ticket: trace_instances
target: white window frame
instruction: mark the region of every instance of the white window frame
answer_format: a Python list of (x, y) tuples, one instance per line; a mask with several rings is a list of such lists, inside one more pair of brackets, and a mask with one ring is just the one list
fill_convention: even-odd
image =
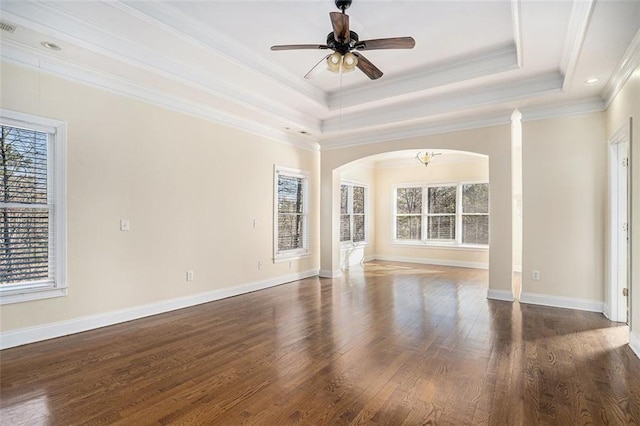
[[(310, 252), (309, 215), (309, 203), (310, 173), (302, 170), (275, 165), (274, 168), (274, 217), (273, 221), (274, 225), (273, 258), (274, 263), (299, 259), (310, 256)], [(281, 175), (302, 179), (303, 187), (303, 247), (298, 249), (287, 250), (279, 251), (278, 245), (278, 177)]]
[[(364, 246), (368, 245), (368, 237), (369, 231), (367, 221), (368, 223), (369, 207), (368, 203), (369, 201), (369, 190), (368, 185), (359, 182), (351, 181), (341, 181), (341, 186), (348, 186), (348, 196), (347, 213), (350, 217), (350, 240), (340, 241), (341, 246), (346, 246), (353, 247)], [(364, 214), (356, 214), (364, 216), (364, 231), (365, 233), (363, 241), (353, 242), (354, 226), (354, 217), (355, 213), (353, 213), (353, 187), (356, 186), (364, 188)], [(343, 216), (341, 212), (339, 216)]]
[[(392, 231), (392, 245), (414, 246), (484, 251), (489, 250), (489, 244), (476, 244), (462, 243), (462, 188), (464, 185), (477, 184), (490, 184), (488, 180), (479, 180), (475, 181), (447, 182), (441, 182), (396, 184), (392, 185)], [(428, 213), (428, 188), (435, 187), (442, 187), (445, 186), (456, 186), (455, 240), (427, 239), (428, 224), (428, 217), (433, 215)], [(422, 188), (422, 193), (421, 234), (421, 240), (409, 239), (397, 239), (397, 190), (402, 188)], [(490, 211), (488, 215), (490, 218)]]
[[(457, 193), (458, 199), (457, 203), (460, 209), (460, 214), (457, 215), (456, 229), (460, 229), (462, 231), (463, 223), (463, 216), (487, 216), (488, 219), (490, 219), (490, 213), (465, 213), (463, 203), (463, 186), (467, 185), (482, 184), (489, 184), (489, 181), (476, 181), (474, 182), (463, 182), (459, 184), (458, 195)], [(462, 242), (462, 232), (461, 231), (457, 240), (459, 243), (461, 245), (473, 247), (488, 247), (490, 244), (480, 244), (466, 243)], [(489, 186), (489, 199), (490, 197), (490, 184)]]
[(47, 203), (50, 207), (49, 234), (49, 267), (53, 269), (53, 273), (48, 280), (26, 283), (0, 285), (0, 305), (57, 297), (66, 296), (67, 292), (66, 214), (66, 123), (48, 118), (22, 113), (4, 109), (0, 109), (0, 122), (10, 126), (48, 133), (47, 152), (48, 192), (47, 197)]

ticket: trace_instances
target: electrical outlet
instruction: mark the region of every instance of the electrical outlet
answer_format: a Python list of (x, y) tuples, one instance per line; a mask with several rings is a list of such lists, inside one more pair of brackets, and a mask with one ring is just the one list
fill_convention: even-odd
[(194, 279), (194, 271), (192, 270), (188, 270), (186, 274), (186, 280), (189, 281), (193, 281)]
[(130, 231), (130, 221), (127, 219), (121, 219), (120, 222), (120, 230), (123, 231)]
[(263, 265), (262, 262), (263, 261), (258, 261), (257, 264), (258, 270), (261, 270)]
[(253, 224), (253, 228), (257, 228), (258, 227), (258, 223), (257, 219), (253, 219), (252, 226)]
[(532, 280), (540, 280), (540, 271), (538, 270), (533, 270), (532, 273)]

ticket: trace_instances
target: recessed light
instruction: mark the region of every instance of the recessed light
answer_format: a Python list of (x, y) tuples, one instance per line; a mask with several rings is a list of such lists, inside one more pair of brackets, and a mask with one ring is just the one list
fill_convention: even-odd
[(589, 85), (597, 83), (600, 80), (596, 77), (591, 77), (585, 80), (585, 84), (587, 84)]
[(58, 45), (54, 43), (45, 41), (44, 41), (40, 43), (42, 44), (41, 45), (46, 48), (55, 51), (59, 51), (63, 49)]

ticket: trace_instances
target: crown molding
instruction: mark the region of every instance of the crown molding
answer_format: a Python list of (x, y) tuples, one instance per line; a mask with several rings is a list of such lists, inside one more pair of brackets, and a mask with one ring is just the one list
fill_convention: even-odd
[(638, 30), (615, 69), (602, 91), (602, 96), (605, 100), (605, 106), (608, 108), (611, 103), (636, 69), (640, 68), (640, 30)]
[(559, 104), (554, 104), (551, 106), (547, 106), (524, 108), (518, 108), (522, 115), (522, 122), (562, 117), (567, 116), (585, 114), (596, 112), (600, 112), (605, 110), (605, 102), (600, 96), (596, 96)]
[(511, 9), (512, 23), (513, 35), (516, 52), (516, 60), (518, 68), (522, 68), (523, 64), (522, 39), (521, 23), (520, 0), (511, 0)]
[(560, 62), (560, 72), (564, 75), (563, 90), (567, 90), (571, 83), (589, 25), (595, 2), (594, 0), (574, 0), (568, 26)]
[(374, 88), (369, 84), (363, 84), (353, 88), (331, 92), (328, 97), (328, 105), (330, 110), (345, 108), (422, 91), (450, 84), (504, 72), (518, 68), (516, 46), (508, 45), (483, 51), (425, 68), (398, 77), (379, 81)]
[(204, 25), (200, 22), (188, 16), (178, 8), (157, 2), (134, 2), (115, 0), (108, 4), (131, 16), (155, 26), (159, 29), (177, 36), (190, 43), (203, 47), (211, 52), (228, 58), (244, 68), (268, 77), (281, 86), (293, 90), (319, 105), (326, 108), (328, 103), (324, 92), (294, 75), (284, 68), (280, 67), (253, 54), (241, 44), (209, 26)]
[[(320, 142), (322, 151), (347, 148), (358, 146), (433, 135), (501, 125), (510, 125), (513, 109), (506, 109), (472, 119), (452, 119), (420, 124), (400, 129), (393, 129), (363, 133), (349, 137), (325, 139)], [(522, 112), (523, 121), (531, 121), (604, 111), (604, 102), (599, 96), (547, 107), (518, 108)]]
[(282, 143), (311, 151), (319, 151), (319, 143), (300, 136), (276, 130), (242, 118), (227, 114), (204, 104), (169, 95), (165, 92), (150, 88), (97, 69), (60, 60), (55, 55), (44, 53), (34, 48), (2, 39), (0, 55), (3, 61), (54, 75), (73, 82), (94, 87), (148, 103), (157, 106), (238, 129)]
[(424, 124), (396, 129), (390, 129), (374, 132), (360, 133), (356, 135), (347, 137), (325, 139), (320, 142), (322, 152), (332, 150), (392, 141), (447, 133), (510, 123), (509, 112), (502, 114), (496, 114), (473, 120), (450, 120)]
[[(270, 99), (258, 96), (245, 88), (230, 84), (205, 72), (175, 60), (166, 55), (134, 42), (102, 27), (78, 18), (61, 9), (55, 2), (44, 3), (18, 2), (10, 2), (3, 6), (3, 17), (19, 25), (80, 47), (178, 83), (194, 88), (262, 114), (266, 114), (289, 123), (294, 127), (299, 127), (318, 134), (320, 130), (320, 120), (313, 119), (292, 108), (284, 106)], [(42, 25), (37, 22), (47, 22), (47, 26)]]
[(562, 85), (562, 76), (556, 72), (539, 75), (528, 79), (503, 82), (484, 88), (473, 90), (459, 90), (455, 92), (424, 98), (401, 104), (392, 105), (385, 107), (329, 119), (322, 121), (322, 133), (347, 131), (421, 119), (425, 117), (456, 111), (467, 110), (494, 103), (510, 102), (541, 95), (560, 92)]

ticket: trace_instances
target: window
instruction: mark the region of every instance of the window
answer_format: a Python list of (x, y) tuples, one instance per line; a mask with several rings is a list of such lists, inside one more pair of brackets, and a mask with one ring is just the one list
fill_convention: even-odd
[(408, 187), (396, 187), (395, 192), (394, 237), (397, 242), (407, 242), (435, 244), (439, 243), (449, 245), (489, 245), (489, 183), (461, 183), (459, 184), (414, 186)]
[(341, 209), (340, 238), (340, 242), (366, 243), (366, 189), (364, 186), (352, 184), (341, 184)]
[(480, 183), (476, 184), (468, 184), (462, 185), (462, 244), (480, 244), (487, 245), (489, 241), (489, 211), (488, 198), (489, 187), (487, 183)]
[(437, 187), (431, 187), (427, 188), (428, 197), (427, 230), (427, 234), (426, 238), (430, 240), (455, 240), (456, 220), (456, 198), (457, 186), (439, 186)]
[(65, 126), (61, 122), (0, 109), (0, 300), (2, 304), (66, 295), (65, 268), (65, 208), (64, 204), (65, 176), (64, 170)]
[(396, 193), (396, 238), (404, 240), (422, 240), (422, 188), (397, 188)]
[(277, 167), (275, 167), (275, 207), (274, 248), (274, 260), (298, 258), (309, 254), (308, 245), (308, 195), (308, 175), (301, 171)]

